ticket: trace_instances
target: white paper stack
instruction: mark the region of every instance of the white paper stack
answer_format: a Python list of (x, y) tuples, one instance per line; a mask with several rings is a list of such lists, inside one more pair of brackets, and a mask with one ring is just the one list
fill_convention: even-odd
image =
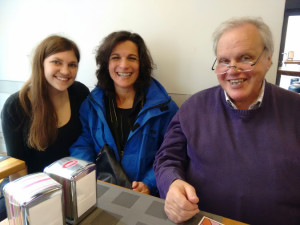
[(63, 208), (63, 195), (62, 186), (57, 182), (47, 175), (43, 173), (35, 173), (33, 174), (27, 175), (9, 183), (4, 188), (4, 193), (9, 224), (12, 225), (50, 225), (60, 225), (65, 224), (65, 218)]

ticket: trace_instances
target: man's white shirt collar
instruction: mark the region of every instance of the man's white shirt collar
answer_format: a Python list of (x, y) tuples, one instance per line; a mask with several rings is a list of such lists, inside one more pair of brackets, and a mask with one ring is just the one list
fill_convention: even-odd
[[(256, 109), (260, 107), (263, 99), (265, 87), (265, 81), (264, 79), (263, 84), (258, 97), (256, 101), (254, 102), (256, 103), (251, 104), (248, 109), (250, 110), (252, 109)], [(226, 101), (232, 108), (237, 109), (238, 109), (235, 104), (231, 101), (229, 97), (225, 91), (224, 89), (224, 93), (225, 95)]]

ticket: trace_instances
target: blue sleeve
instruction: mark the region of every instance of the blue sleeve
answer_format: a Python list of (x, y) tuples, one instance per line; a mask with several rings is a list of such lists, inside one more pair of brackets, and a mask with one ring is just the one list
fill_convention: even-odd
[(94, 147), (94, 143), (91, 135), (91, 131), (89, 121), (89, 115), (91, 111), (89, 108), (88, 98), (82, 104), (80, 108), (79, 114), (81, 123), (82, 125), (82, 132), (78, 139), (77, 140), (70, 148), (70, 155), (77, 158), (92, 162), (95, 162), (96, 157), (96, 153)]
[(141, 182), (142, 182), (149, 188), (151, 195), (157, 196), (158, 195), (158, 191), (155, 178), (154, 173), (154, 172), (153, 168), (149, 170), (146, 174), (144, 178)]
[[(150, 190), (151, 194), (154, 195), (158, 195), (158, 192), (157, 185), (154, 173), (154, 171), (153, 167), (149, 170), (148, 170), (142, 182), (146, 184)], [(172, 119), (178, 110), (178, 106), (176, 104), (172, 99), (169, 104), (169, 112), (166, 118), (164, 119), (166, 120), (163, 127), (162, 131), (163, 131), (162, 135), (163, 137), (169, 124)], [(160, 147), (159, 145), (158, 148)]]

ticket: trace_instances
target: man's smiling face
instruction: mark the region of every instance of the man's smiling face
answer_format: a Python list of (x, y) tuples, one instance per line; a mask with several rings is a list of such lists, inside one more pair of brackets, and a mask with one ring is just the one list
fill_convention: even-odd
[(218, 62), (225, 61), (231, 66), (233, 66), (237, 63), (241, 62), (245, 57), (249, 58), (254, 63), (262, 52), (259, 60), (255, 66), (253, 66), (253, 70), (248, 72), (242, 72), (239, 70), (231, 67), (226, 74), (221, 75), (217, 75), (220, 84), (236, 106), (240, 109), (248, 109), (249, 106), (255, 102), (258, 97), (266, 74), (271, 64), (271, 57), (267, 51), (263, 52), (265, 46), (258, 30), (253, 24), (245, 24), (226, 31), (220, 38), (217, 48), (217, 56)]

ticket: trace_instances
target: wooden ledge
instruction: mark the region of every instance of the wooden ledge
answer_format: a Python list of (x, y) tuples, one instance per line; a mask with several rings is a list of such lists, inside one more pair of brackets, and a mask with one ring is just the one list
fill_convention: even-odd
[(17, 176), (22, 176), (27, 174), (27, 168), (25, 162), (21, 160), (11, 157), (0, 162), (0, 179), (13, 175), (12, 178), (14, 178)]

